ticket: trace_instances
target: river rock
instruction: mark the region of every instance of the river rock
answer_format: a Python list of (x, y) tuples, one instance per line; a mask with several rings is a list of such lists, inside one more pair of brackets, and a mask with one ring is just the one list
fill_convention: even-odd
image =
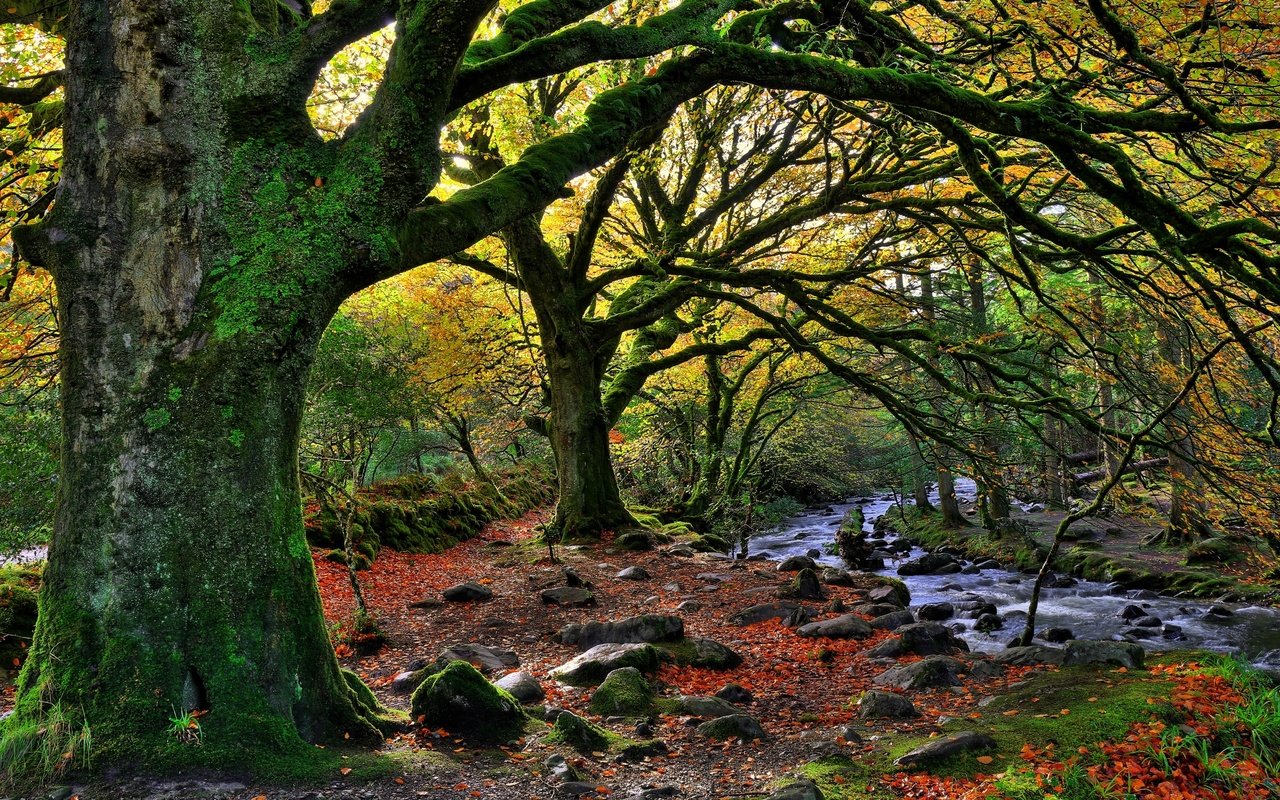
[(565, 586), (543, 590), (540, 594), (541, 599), (544, 604), (566, 607), (583, 607), (596, 605), (595, 595), (590, 590), (580, 587), (569, 587)]
[(977, 618), (974, 627), (977, 631), (989, 633), (996, 630), (1004, 628), (1004, 620), (997, 615), (988, 613), (984, 614)]
[(775, 568), (780, 572), (797, 572), (803, 569), (808, 569), (813, 570), (817, 566), (813, 559), (807, 556), (796, 555), (785, 559)]
[(867, 656), (875, 658), (888, 657), (898, 657), (909, 654), (930, 655), (969, 651), (968, 645), (945, 626), (935, 622), (920, 622), (903, 626), (896, 631), (897, 636), (883, 642), (867, 651)]
[(1075, 638), (1074, 634), (1071, 629), (1063, 627), (1051, 627), (1041, 632), (1041, 638), (1047, 642), (1055, 644), (1059, 644), (1064, 643)]
[(637, 566), (632, 566), (619, 571), (615, 576), (616, 579), (638, 581), (649, 580), (651, 576), (644, 568)]
[(852, 614), (847, 614), (831, 619), (809, 623), (800, 627), (796, 631), (798, 635), (806, 637), (820, 637), (850, 639), (864, 639), (871, 635), (874, 630), (870, 624), (859, 617)]
[(965, 665), (956, 659), (946, 656), (930, 656), (916, 662), (894, 666), (876, 676), (873, 680), (874, 685), (907, 689), (918, 689), (937, 688), (960, 685), (959, 675), (965, 671)]
[(455, 602), (481, 602), (491, 600), (494, 593), (486, 587), (474, 582), (464, 582), (443, 590), (442, 596), (446, 601)]
[(871, 617), (879, 617), (888, 614), (904, 610), (900, 605), (888, 603), (861, 603), (854, 606), (851, 610), (860, 614)]
[(439, 662), (446, 663), (457, 660), (468, 662), (485, 674), (504, 672), (511, 668), (519, 666), (520, 660), (514, 651), (500, 647), (470, 643), (450, 646), (440, 653)]
[(906, 610), (899, 610), (876, 617), (870, 621), (871, 628), (889, 630), (893, 631), (916, 622), (915, 618), (911, 612)]
[(911, 751), (899, 758), (894, 764), (905, 767), (919, 767), (963, 753), (994, 751), (998, 745), (991, 736), (970, 731), (964, 731), (934, 740)]
[(998, 607), (992, 602), (985, 600), (966, 600), (955, 603), (956, 609), (963, 612), (966, 617), (975, 620), (985, 615), (994, 615), (998, 614)]
[(1132, 669), (1143, 669), (1145, 652), (1141, 646), (1127, 642), (1096, 641), (1086, 640), (1074, 640), (1067, 643), (1063, 662), (1066, 666), (1086, 664), (1111, 664)]
[(1163, 621), (1157, 617), (1149, 615), (1132, 620), (1132, 625), (1141, 628), (1156, 628), (1161, 627)]
[(1147, 616), (1147, 611), (1139, 606), (1131, 604), (1125, 606), (1119, 614), (1120, 618), (1127, 620), (1132, 620)]
[(714, 719), (697, 726), (696, 730), (697, 734), (705, 738), (720, 740), (737, 739), (748, 741), (767, 738), (767, 734), (758, 721), (749, 715), (738, 713)]
[(1206, 617), (1211, 618), (1216, 617), (1220, 618), (1233, 616), (1235, 612), (1231, 609), (1221, 604), (1214, 604), (1206, 611)]
[(681, 618), (668, 615), (646, 614), (611, 622), (595, 622), (567, 624), (555, 636), (559, 642), (585, 649), (606, 643), (630, 643), (680, 641), (684, 636), (684, 624)]
[(946, 574), (940, 571), (955, 566), (954, 572), (959, 572), (961, 567), (955, 561), (954, 557), (943, 553), (927, 553), (917, 558), (909, 561), (900, 566), (897, 570), (897, 574), (901, 576), (910, 576)]
[(896, 693), (877, 690), (868, 690), (863, 693), (858, 702), (858, 708), (859, 716), (864, 719), (875, 718), (904, 718), (919, 717), (920, 713), (911, 701)]
[(1043, 664), (1061, 665), (1065, 658), (1065, 651), (1061, 649), (1039, 645), (1009, 647), (993, 656), (994, 660), (998, 663), (1019, 666), (1029, 666)]
[(553, 670), (550, 674), (555, 680), (572, 685), (585, 686), (598, 684), (613, 670), (625, 667), (634, 667), (641, 672), (655, 672), (659, 665), (659, 653), (652, 645), (645, 643), (607, 643), (597, 645)]
[(945, 602), (927, 604), (920, 606), (916, 613), (917, 617), (922, 621), (940, 621), (948, 619), (954, 615), (955, 611), (953, 604)]
[(772, 619), (780, 619), (787, 627), (795, 627), (803, 624), (808, 621), (811, 613), (808, 609), (794, 602), (780, 601), (751, 606), (734, 614), (729, 617), (730, 623), (737, 626), (746, 626)]

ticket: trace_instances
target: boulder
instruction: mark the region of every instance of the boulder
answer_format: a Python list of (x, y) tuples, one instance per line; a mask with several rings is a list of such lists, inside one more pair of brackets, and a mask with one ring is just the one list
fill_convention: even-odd
[(735, 683), (730, 683), (718, 690), (714, 695), (717, 697), (737, 705), (746, 705), (753, 702), (753, 694), (745, 688)]
[(874, 588), (867, 593), (867, 600), (876, 603), (893, 603), (904, 608), (910, 603), (910, 593), (907, 587), (901, 581), (893, 581)]
[(1051, 627), (1041, 632), (1041, 638), (1050, 643), (1059, 644), (1064, 643), (1075, 638), (1073, 631), (1071, 629), (1063, 627)]
[(929, 655), (968, 651), (968, 645), (945, 626), (935, 622), (921, 622), (902, 626), (896, 630), (897, 636), (883, 642), (867, 651), (868, 657), (898, 657), (909, 654)]
[(796, 634), (805, 637), (816, 637), (865, 639), (873, 633), (872, 625), (853, 614), (847, 614), (831, 619), (809, 623), (798, 628)]
[(487, 740), (499, 740), (513, 737), (519, 733), (527, 719), (518, 700), (509, 693), (486, 680), (474, 667), (464, 661), (454, 661), (439, 672), (427, 677), (411, 696), (410, 717), (427, 726), (441, 728)]
[(463, 661), (468, 662), (484, 674), (501, 673), (518, 666), (521, 662), (514, 651), (500, 647), (483, 645), (474, 643), (451, 645), (442, 651), (439, 657), (440, 662)]
[(442, 595), (446, 601), (455, 602), (481, 602), (490, 600), (494, 597), (492, 591), (486, 587), (474, 582), (464, 582), (443, 590)]
[(916, 622), (914, 615), (909, 611), (903, 610), (893, 612), (878, 616), (870, 621), (870, 624), (873, 629), (880, 629), (893, 631)]
[(1067, 643), (1063, 662), (1065, 666), (1088, 664), (1110, 664), (1131, 669), (1143, 669), (1145, 652), (1141, 646), (1127, 642), (1074, 640)]
[(824, 795), (814, 782), (807, 780), (802, 780), (782, 787), (767, 796), (764, 800), (824, 800)]
[(858, 708), (859, 716), (864, 719), (875, 718), (907, 718), (916, 717), (921, 714), (908, 699), (896, 693), (874, 690), (868, 690), (862, 694), (858, 702)]
[(544, 590), (540, 594), (541, 599), (544, 604), (566, 607), (584, 607), (597, 605), (594, 594), (590, 590), (580, 587), (558, 587)]
[(705, 722), (697, 726), (696, 733), (702, 737), (717, 740), (740, 739), (747, 741), (767, 738), (767, 734), (758, 721), (749, 715), (739, 713), (722, 717)]
[(602, 716), (615, 716), (640, 717), (647, 716), (652, 709), (655, 698), (654, 690), (637, 668), (625, 667), (610, 672), (592, 694), (589, 703), (589, 708), (592, 713)]
[(577, 686), (589, 686), (599, 684), (612, 671), (626, 667), (633, 667), (641, 672), (648, 673), (656, 671), (659, 664), (659, 653), (652, 645), (645, 643), (607, 643), (595, 646), (553, 670), (550, 676), (558, 681)]
[(699, 667), (711, 669), (731, 669), (742, 664), (742, 657), (732, 649), (714, 640), (698, 637), (691, 637), (675, 644), (661, 644), (662, 648), (678, 665)]
[(896, 760), (895, 764), (905, 767), (917, 767), (926, 765), (964, 753), (989, 752), (995, 750), (997, 746), (995, 740), (990, 736), (970, 731), (964, 731), (931, 741), (909, 752)]
[(905, 689), (937, 688), (960, 685), (959, 675), (965, 671), (965, 665), (956, 659), (945, 656), (930, 656), (916, 662), (895, 666), (876, 676), (873, 680), (874, 685)]
[(1061, 649), (1037, 645), (1010, 647), (994, 655), (993, 659), (998, 663), (1019, 666), (1029, 666), (1043, 664), (1050, 664), (1061, 665), (1065, 657), (1065, 651)]
[(650, 575), (644, 568), (637, 566), (632, 566), (619, 571), (614, 577), (622, 580), (630, 580), (641, 581), (650, 579)]
[(578, 588), (583, 588), (590, 589), (593, 585), (590, 581), (584, 578), (574, 569), (567, 565), (563, 565), (561, 570), (566, 586)]
[(817, 565), (815, 561), (811, 557), (798, 555), (789, 557), (780, 562), (777, 567), (777, 571), (782, 572), (797, 572), (804, 569), (815, 570)]
[(953, 604), (948, 602), (940, 602), (927, 604), (920, 606), (916, 613), (917, 617), (922, 621), (942, 621), (951, 618), (955, 613), (955, 608)]
[(811, 611), (794, 602), (781, 601), (751, 606), (736, 613), (729, 617), (730, 623), (737, 626), (746, 626), (773, 619), (780, 619), (787, 627), (795, 627), (803, 624), (808, 621)]
[(1141, 618), (1147, 616), (1147, 611), (1139, 606), (1130, 604), (1125, 606), (1119, 614), (1120, 617), (1125, 620), (1132, 620)]
[(555, 637), (559, 642), (585, 649), (606, 643), (630, 643), (678, 641), (684, 637), (684, 624), (680, 617), (668, 615), (646, 614), (611, 622), (593, 622), (569, 624), (562, 628)]
[(954, 572), (959, 572), (961, 568), (956, 562), (953, 556), (943, 553), (927, 553), (919, 557), (906, 562), (897, 569), (897, 574), (901, 576), (911, 576), (943, 574), (942, 570), (955, 566)]
[(977, 618), (974, 627), (977, 631), (989, 633), (1004, 627), (1004, 620), (995, 614), (984, 614)]
[(854, 585), (854, 578), (848, 571), (841, 569), (828, 567), (824, 568), (820, 576), (822, 583), (830, 585), (849, 587)]
[(524, 705), (530, 705), (538, 703), (545, 699), (545, 692), (539, 682), (532, 674), (522, 671), (516, 671), (504, 676), (495, 682), (495, 686), (506, 691)]
[(552, 729), (546, 741), (564, 744), (582, 753), (607, 751), (611, 743), (610, 737), (607, 731), (568, 711), (563, 711), (556, 719)]
[(742, 713), (740, 709), (724, 699), (716, 697), (682, 696), (676, 699), (675, 706), (679, 714), (705, 719), (716, 719)]
[(903, 607), (895, 603), (885, 603), (861, 603), (853, 606), (851, 610), (862, 615), (870, 617), (878, 617), (897, 612), (904, 611)]
[(615, 549), (626, 551), (637, 552), (652, 550), (654, 546), (653, 538), (644, 530), (632, 530), (618, 535), (614, 540), (613, 545)]
[(825, 594), (815, 571), (809, 567), (800, 570), (793, 581), (779, 592), (779, 596), (799, 599), (816, 600), (825, 599)]

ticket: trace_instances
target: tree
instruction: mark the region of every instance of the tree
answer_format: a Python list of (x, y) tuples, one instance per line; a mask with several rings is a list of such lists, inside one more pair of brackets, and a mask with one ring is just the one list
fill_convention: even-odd
[[(513, 230), (564, 193), (568, 181), (615, 158), (638, 133), (666, 121), (679, 105), (719, 83), (746, 81), (774, 89), (825, 94), (876, 122), (889, 107), (936, 135), (1000, 218), (1016, 263), (1051, 263), (1065, 253), (1082, 254), (1113, 280), (1141, 284), (1118, 253), (1145, 247), (1225, 325), (1274, 395), (1280, 389), (1275, 359), (1252, 341), (1244, 312), (1269, 314), (1280, 299), (1273, 249), (1280, 236), (1266, 218), (1274, 88), (1254, 77), (1275, 71), (1264, 45), (1275, 22), (1248, 17), (1246, 6), (1168, 10), (1171, 25), (1095, 0), (1076, 4), (882, 8), (865, 2), (770, 2), (753, 9), (733, 0), (687, 0), (664, 11), (597, 0), (533, 0), (493, 17), (496, 0), (334, 0), (322, 14), (295, 0), (216, 4), (183, 0), (105, 0), (99, 3), (14, 0), (0, 11), (1, 23), (40, 26), (67, 41), (64, 75), (4, 88), (0, 101), (26, 107), (65, 85), (60, 193), (50, 210), (13, 234), (25, 260), (55, 276), (59, 306), (64, 465), (36, 635), (0, 751), (23, 754), (62, 743), (42, 734), (57, 719), (91, 732), (95, 749), (110, 758), (237, 764), (265, 751), (313, 752), (303, 741), (378, 736), (379, 718), (367, 691), (339, 669), (327, 641), (300, 515), (296, 457), (305, 379), (323, 329), (345, 297), (372, 283), (464, 250), (491, 233)], [(653, 59), (644, 75), (594, 95), (578, 126), (526, 148), (516, 160), (470, 188), (433, 198), (441, 172), (440, 131), (459, 110), (503, 86), (621, 59)], [(338, 139), (318, 136), (305, 107), (319, 71), (340, 49), (395, 20), (396, 38), (370, 105)], [(1125, 218), (1104, 231), (1077, 232), (1041, 213), (1041, 180), (1096, 194)], [(206, 710), (202, 748), (176, 753), (162, 722), (176, 707)], [(1190, 151), (1175, 182), (1149, 166)], [(787, 332), (788, 340), (837, 370), (841, 363)], [(1008, 170), (1010, 149), (1036, 177), (1030, 182)], [(1200, 59), (1174, 67), (1182, 47), (1194, 44)], [(1274, 402), (1262, 435), (1280, 439)], [(1068, 47), (1051, 44), (1060, 30), (1079, 31)], [(974, 393), (945, 380), (958, 399)]]

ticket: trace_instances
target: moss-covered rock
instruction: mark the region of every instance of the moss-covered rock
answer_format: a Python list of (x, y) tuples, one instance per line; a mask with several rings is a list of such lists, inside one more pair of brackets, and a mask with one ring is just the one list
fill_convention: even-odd
[(557, 717), (552, 731), (547, 737), (546, 741), (566, 745), (581, 752), (603, 752), (622, 739), (570, 712), (565, 711)]
[(1213, 537), (1194, 544), (1187, 550), (1186, 561), (1187, 566), (1228, 564), (1241, 559), (1244, 555), (1240, 544), (1223, 537)]
[(624, 716), (641, 717), (649, 715), (654, 705), (655, 695), (653, 689), (641, 673), (633, 667), (625, 667), (610, 672), (591, 696), (589, 707), (592, 713), (604, 716)]
[(439, 672), (427, 677), (411, 696), (411, 716), (424, 724), (489, 740), (500, 740), (518, 735), (527, 720), (519, 702), (510, 694), (487, 681), (480, 672), (466, 662), (454, 661)]
[(631, 530), (620, 534), (616, 537), (613, 544), (615, 549), (630, 552), (638, 552), (652, 550), (654, 546), (654, 540), (648, 531), (642, 530)]
[(33, 634), (37, 616), (37, 594), (34, 588), (35, 577), (28, 579), (28, 573), (15, 571), (4, 576), (12, 579), (6, 582), (0, 582), (0, 671), (23, 657)]

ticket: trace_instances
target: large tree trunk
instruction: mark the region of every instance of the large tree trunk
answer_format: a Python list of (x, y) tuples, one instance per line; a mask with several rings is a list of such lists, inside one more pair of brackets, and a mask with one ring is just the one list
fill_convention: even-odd
[[(304, 386), (317, 339), (340, 299), (341, 290), (300, 292), (291, 303), (254, 302), (252, 279), (265, 283), (257, 290), (272, 298), (269, 272), (230, 284), (215, 277), (237, 263), (263, 257), (264, 240), (248, 234), (244, 209), (232, 206), (255, 188), (227, 186), (234, 176), (271, 181), (272, 163), (242, 174), (226, 167), (247, 152), (228, 131), (217, 100), (226, 74), (200, 39), (187, 5), (117, 1), (80, 5), (70, 20), (63, 190), (52, 217), (41, 230), (24, 232), (24, 249), (56, 274), (61, 330), (63, 449), (57, 507), (36, 632), (0, 750), (18, 757), (0, 770), (21, 772), (22, 760), (90, 738), (95, 760), (162, 768), (184, 764), (250, 768), (265, 751), (305, 757), (318, 752), (304, 742), (378, 737), (372, 695), (340, 672), (327, 636), (311, 557), (302, 525), (296, 458)], [(202, 746), (182, 745), (167, 728), (175, 711), (202, 709)]]
[(611, 458), (608, 421), (600, 396), (601, 381), (587, 351), (580, 349), (583, 343), (565, 348), (563, 339), (544, 343), (550, 385), (551, 411), (549, 434), (556, 461), (559, 494), (553, 526), (565, 536), (595, 535), (604, 530), (628, 526), (635, 523), (622, 501)]

